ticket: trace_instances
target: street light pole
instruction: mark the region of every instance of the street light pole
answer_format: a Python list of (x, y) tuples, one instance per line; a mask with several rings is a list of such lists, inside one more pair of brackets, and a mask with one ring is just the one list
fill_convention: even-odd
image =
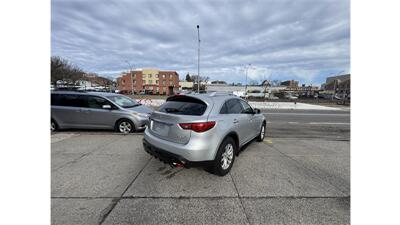
[(200, 93), (199, 91), (200, 89), (200, 81), (199, 83), (200, 79), (200, 40), (199, 25), (197, 25), (198, 37), (198, 67), (197, 82), (197, 92)]
[(130, 63), (126, 60), (125, 61), (128, 65), (130, 69), (130, 72), (129, 72), (131, 79), (131, 84), (132, 92), (132, 96), (134, 93), (134, 88), (133, 81), (133, 77), (132, 73), (133, 69)]
[(247, 96), (247, 88), (248, 84), (247, 84), (248, 70), (251, 65), (252, 64), (248, 64), (247, 68), (246, 69), (246, 78), (245, 93), (246, 98)]

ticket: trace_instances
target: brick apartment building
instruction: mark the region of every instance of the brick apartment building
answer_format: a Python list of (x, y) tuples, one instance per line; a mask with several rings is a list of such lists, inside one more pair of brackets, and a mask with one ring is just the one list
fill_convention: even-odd
[(179, 74), (175, 71), (164, 71), (156, 69), (145, 69), (141, 70), (136, 70), (129, 73), (124, 73), (121, 77), (117, 78), (117, 89), (123, 93), (132, 93), (132, 87), (133, 89), (133, 93), (137, 94), (143, 91), (147, 94), (171, 95), (175, 93), (179, 90)]

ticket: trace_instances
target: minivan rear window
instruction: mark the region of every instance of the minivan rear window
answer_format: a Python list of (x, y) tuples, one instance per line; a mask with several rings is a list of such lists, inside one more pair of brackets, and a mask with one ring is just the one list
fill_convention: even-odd
[(51, 94), (51, 105), (61, 106), (76, 107), (84, 107), (84, 102), (80, 95), (72, 94)]
[(199, 116), (203, 115), (206, 109), (207, 109), (207, 105), (202, 101), (196, 98), (191, 97), (187, 96), (174, 96), (169, 98), (168, 98), (165, 104), (161, 105), (158, 111), (167, 113), (183, 115), (190, 115)]

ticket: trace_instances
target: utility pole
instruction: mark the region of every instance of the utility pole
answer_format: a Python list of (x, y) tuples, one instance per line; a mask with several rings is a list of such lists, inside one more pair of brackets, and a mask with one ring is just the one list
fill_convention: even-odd
[(199, 90), (200, 92), (200, 40), (199, 25), (197, 25), (198, 37), (198, 67), (197, 82), (197, 92), (200, 93)]
[(132, 96), (134, 94), (134, 90), (133, 79), (133, 73), (132, 75), (133, 68), (130, 63), (126, 60), (125, 61), (128, 65), (130, 69), (129, 73), (131, 78), (131, 84), (132, 92)]

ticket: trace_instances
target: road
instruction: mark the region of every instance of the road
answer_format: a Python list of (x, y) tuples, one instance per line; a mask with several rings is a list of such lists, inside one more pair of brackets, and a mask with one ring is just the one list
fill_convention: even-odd
[(267, 119), (267, 137), (292, 138), (318, 138), (338, 140), (350, 140), (350, 111), (346, 110), (333, 110), (331, 111), (323, 110), (270, 110), (263, 112)]
[(91, 224), (95, 225), (110, 224), (188, 224), (192, 223), (213, 224), (350, 224), (350, 115), (348, 111), (304, 111), (273, 110), (264, 112), (268, 119), (267, 136), (263, 142), (253, 142), (246, 146), (236, 160), (230, 173), (223, 178), (208, 173), (200, 168), (172, 168), (147, 154), (142, 147), (142, 133), (124, 135), (108, 131), (60, 131), (52, 134), (51, 163), (51, 216), (52, 224)]

